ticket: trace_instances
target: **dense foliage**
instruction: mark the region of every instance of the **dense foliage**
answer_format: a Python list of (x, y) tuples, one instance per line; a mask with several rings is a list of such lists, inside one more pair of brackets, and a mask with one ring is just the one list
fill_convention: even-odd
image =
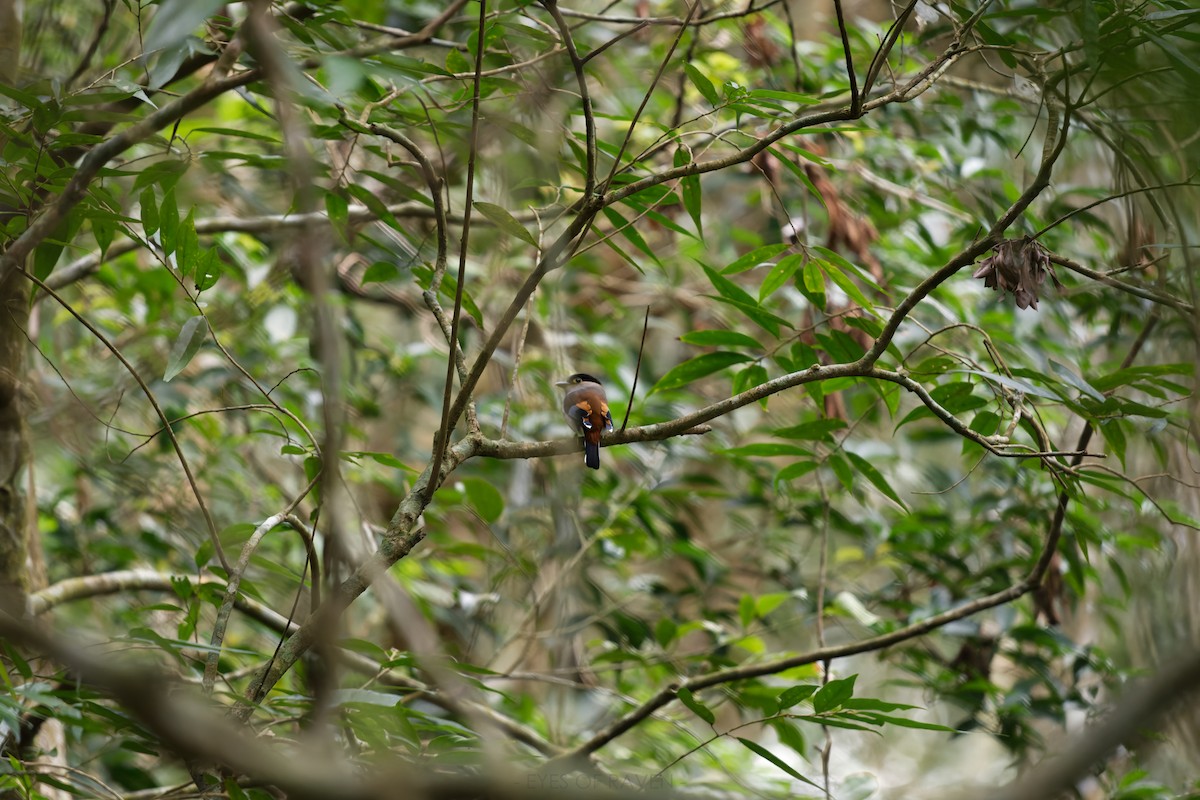
[[(1196, 310), (1198, 11), (1184, 0), (820, 5), (804, 2), (272, 2), (39, 0), (25, 8), (19, 70), (0, 85), (4, 168), (0, 417), (4, 583), (3, 788), (14, 796), (388, 797), (399, 785), (449, 796), (549, 796), (588, 788), (861, 798), (1042, 779), (1036, 764), (1099, 731), (1133, 675), (1159, 668), (1173, 695), (1197, 682), (1184, 668), (1199, 631), (1193, 441)], [(1182, 716), (1154, 746), (1130, 738), (1066, 776), (1105, 797), (1175, 797), (1196, 779), (1196, 723)], [(602, 377), (616, 424), (596, 472), (584, 468), (553, 383), (577, 370)], [(1135, 704), (1131, 731), (1150, 724), (1157, 700)], [(1054, 782), (1017, 796), (1055, 796)]]

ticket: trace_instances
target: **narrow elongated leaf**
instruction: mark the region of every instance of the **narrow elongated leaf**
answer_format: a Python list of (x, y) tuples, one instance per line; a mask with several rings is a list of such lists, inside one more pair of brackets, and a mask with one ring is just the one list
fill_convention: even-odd
[(148, 237), (152, 236), (159, 230), (159, 214), (153, 189), (148, 188), (141, 192), (139, 199), (140, 214), (144, 235)]
[(980, 370), (962, 369), (964, 370), (947, 370), (951, 372), (972, 374), (981, 376), (992, 382), (1027, 395), (1056, 401), (1061, 399), (1058, 395), (1047, 389), (1044, 389), (1026, 381)]
[(785, 154), (779, 152), (773, 148), (770, 148), (780, 163), (784, 165), (808, 190), (821, 204), (823, 208), (827, 208), (824, 198), (808, 176), (803, 167), (796, 164)]
[[(699, 173), (680, 178), (680, 187), (683, 205), (692, 219), (698, 233), (703, 237), (702, 212), (702, 199), (700, 179)], [(675, 167), (680, 167), (692, 162), (691, 151), (681, 144), (676, 150), (673, 158)]]
[(790, 248), (790, 244), (774, 244), (757, 248), (743, 255), (720, 271), (724, 275), (736, 274), (750, 269), (758, 265), (769, 261), (779, 254)]
[(772, 435), (790, 439), (815, 440), (830, 440), (830, 432), (847, 427), (842, 419), (831, 418), (833, 419), (820, 419), (814, 420), (794, 426), (773, 430)]
[(677, 696), (686, 707), (711, 726), (715, 721), (715, 714), (709, 709), (693, 695), (691, 691), (686, 688), (680, 688), (677, 693)]
[(801, 282), (801, 291), (817, 309), (825, 310), (827, 301), (826, 294), (824, 276), (821, 270), (821, 262), (816, 260), (809, 260), (804, 264)]
[(145, 37), (144, 49), (146, 53), (175, 46), (188, 36), (194, 33), (204, 21), (223, 5), (223, 0), (165, 0), (159, 6), (150, 24)]
[(1166, 364), (1128, 367), (1093, 380), (1090, 384), (1099, 391), (1104, 392), (1126, 385), (1132, 384), (1145, 379), (1167, 375), (1190, 375), (1194, 369), (1194, 365), (1185, 363)]
[(720, 98), (712, 83), (700, 70), (690, 63), (684, 65), (685, 72), (689, 79), (699, 92), (712, 106), (716, 106), (720, 104)]
[(800, 461), (786, 467), (778, 472), (776, 476), (776, 482), (780, 481), (793, 480), (803, 476), (815, 470), (820, 464), (816, 461)]
[(871, 698), (851, 698), (843, 703), (843, 708), (847, 709), (864, 711), (887, 712), (902, 710), (909, 710), (919, 708), (919, 706), (907, 704), (889, 702)]
[(761, 302), (790, 281), (798, 268), (803, 266), (805, 255), (797, 253), (785, 256), (776, 263), (761, 284), (759, 292), (759, 301)]
[(763, 345), (760, 341), (746, 334), (735, 331), (727, 330), (710, 329), (690, 332), (681, 336), (680, 341), (689, 344), (701, 346), (725, 346), (746, 347), (759, 350)]
[(899, 496), (875, 466), (862, 457), (852, 452), (847, 451), (846, 455), (857, 471), (869, 480), (876, 488), (903, 508), (908, 509)]
[(726, 351), (719, 351), (702, 355), (684, 362), (671, 369), (655, 384), (650, 393), (669, 390), (684, 386), (699, 378), (712, 374), (735, 364), (752, 360), (748, 355)]
[(165, 255), (170, 255), (176, 251), (178, 237), (179, 219), (174, 189), (165, 192), (159, 211), (160, 242)]
[(536, 248), (538, 243), (533, 235), (503, 207), (492, 203), (478, 201), (473, 204), (475, 209), (481, 213), (498, 228), (508, 234), (518, 238)]
[(1049, 362), (1052, 370), (1070, 384), (1086, 395), (1099, 402), (1104, 402), (1106, 398), (1103, 394), (1068, 367), (1051, 358)]
[(603, 212), (616, 232), (632, 243), (635, 247), (654, 261), (660, 263), (656, 254), (633, 224), (613, 208), (605, 207)]
[(749, 293), (730, 280), (706, 265), (701, 264), (703, 270), (720, 296), (733, 301), (751, 306), (757, 306), (757, 301)]
[(164, 377), (164, 381), (170, 381), (184, 369), (202, 346), (206, 338), (208, 331), (207, 319), (199, 315), (189, 319), (183, 326), (170, 352)]
[(792, 455), (802, 457), (812, 457), (812, 452), (795, 445), (777, 442), (761, 442), (728, 449), (720, 451), (731, 455), (747, 457), (767, 457), (787, 455)]
[(874, 713), (861, 713), (852, 717), (877, 725), (891, 725), (899, 727), (954, 733), (956, 729), (942, 725), (890, 715)]
[(177, 244), (177, 265), (181, 276), (186, 278), (194, 274), (201, 257), (198, 237), (194, 223), (194, 207), (180, 224)]
[(765, 759), (795, 779), (812, 786), (821, 791), (821, 787), (798, 772), (762, 746), (750, 740), (738, 736), (738, 741), (744, 746), (761, 757)]
[(749, 303), (741, 302), (723, 297), (717, 297), (719, 301), (737, 309), (750, 319), (776, 337), (778, 337), (781, 325), (790, 329), (794, 327), (788, 320), (767, 311), (753, 301)]
[(856, 283), (831, 261), (822, 261), (821, 264), (826, 275), (861, 308), (878, 317), (882, 318), (875, 309), (873, 302), (869, 300)]
[(325, 201), (327, 214), (335, 230), (344, 236), (348, 233), (347, 225), (348, 221), (348, 201), (344, 195), (334, 192), (326, 192)]

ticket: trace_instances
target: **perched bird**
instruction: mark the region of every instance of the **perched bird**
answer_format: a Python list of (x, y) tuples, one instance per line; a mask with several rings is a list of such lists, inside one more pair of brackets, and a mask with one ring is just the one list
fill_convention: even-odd
[(574, 429), (583, 435), (586, 467), (599, 470), (600, 460), (600, 443), (602, 432), (612, 432), (614, 428), (604, 389), (598, 379), (588, 374), (577, 373), (555, 384), (566, 389), (563, 401), (563, 410)]

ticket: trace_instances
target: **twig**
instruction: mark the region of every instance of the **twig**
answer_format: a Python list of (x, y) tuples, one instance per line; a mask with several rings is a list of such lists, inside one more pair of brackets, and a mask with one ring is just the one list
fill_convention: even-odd
[(834, 0), (834, 5), (846, 66), (847, 75), (850, 86), (850, 117), (855, 118), (862, 114), (862, 104), (856, 77), (843, 8), (841, 0)]
[[(1063, 750), (1047, 758), (1006, 786), (982, 796), (987, 800), (1020, 800), (1057, 797), (1069, 792), (1074, 784), (1120, 746), (1131, 744), (1141, 732), (1150, 726), (1167, 711), (1181, 712), (1194, 702), (1194, 694), (1200, 686), (1200, 649), (1192, 648), (1160, 669), (1157, 673), (1126, 690), (1120, 702), (1097, 724), (1085, 731)], [(962, 796), (976, 798), (981, 796), (977, 790)]]
[(585, 152), (584, 197), (591, 197), (596, 188), (597, 151), (595, 118), (584, 68), (585, 64), (578, 54), (571, 30), (563, 18), (558, 8), (557, 0), (543, 0), (543, 4), (550, 13), (556, 24), (564, 46), (571, 61), (579, 93), (581, 110), (584, 122), (585, 134)]
[(650, 311), (650, 307), (648, 304), (645, 313), (643, 330), (633, 377), (632, 383), (624, 417), (620, 429), (623, 433), (626, 429), (631, 412), (635, 395), (640, 372), (640, 363), (641, 365), (648, 329), (648, 323)]
[(617, 153), (614, 157), (611, 169), (601, 188), (602, 193), (608, 192), (613, 180), (620, 168), (621, 158), (628, 147), (641, 116), (645, 109), (682, 38), (687, 26), (687, 21), (692, 18), (700, 5), (700, 0), (693, 0), (684, 24), (678, 31), (645, 93), (628, 126), (625, 136)]
[[(464, 219), (460, 241), (458, 269), (453, 311), (451, 317), (450, 354), (447, 360), (443, 395), (441, 420), (434, 437), (432, 461), (430, 471), (433, 476), (440, 475), (441, 467), (452, 430), (457, 422), (458, 416), (452, 416), (452, 401), (454, 370), (458, 348), (458, 337), (466, 272), (466, 263), (472, 214), (475, 171), (477, 164), (483, 54), (485, 47), (486, 0), (479, 0), (475, 62), (475, 76), (473, 82), (472, 111), (464, 207)], [(471, 401), (465, 375), (460, 390), (460, 400), (466, 394), (466, 402)], [(428, 486), (426, 502), (430, 502), (438, 484), (432, 481)]]
[(283, 520), (285, 514), (276, 514), (268, 518), (255, 530), (243, 546), (239, 559), (227, 582), (225, 594), (217, 614), (210, 640), (210, 649), (207, 654), (202, 686), (204, 695), (211, 695), (215, 683), (221, 650), (231, 612), (236, 598), (239, 593), (240, 583), (254, 551), (263, 537)]
[(21, 268), (20, 272), (28, 279), (53, 299), (82, 325), (118, 359), (139, 386), (159, 419), (182, 467), (189, 485), (205, 520), (214, 550), (227, 576), (231, 574), (231, 569), (221, 544), (215, 522), (201, 493), (188, 461), (176, 436), (170, 426), (170, 422), (151, 389), (133, 366), (102, 332), (88, 321), (59, 295), (38, 278)]

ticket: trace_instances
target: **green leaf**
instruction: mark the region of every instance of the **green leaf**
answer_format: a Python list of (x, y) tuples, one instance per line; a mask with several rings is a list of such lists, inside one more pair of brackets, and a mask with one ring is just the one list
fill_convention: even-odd
[(757, 743), (738, 736), (738, 741), (750, 750), (771, 763), (795, 779), (814, 787), (820, 791), (821, 787), (799, 773), (776, 756)]
[(800, 288), (803, 295), (818, 309), (824, 311), (827, 302), (824, 277), (820, 266), (822, 262), (815, 260), (809, 260), (804, 264)]
[(180, 224), (177, 243), (178, 247), (176, 262), (181, 276), (186, 278), (194, 274), (200, 259), (200, 246), (194, 223), (194, 208), (189, 210), (188, 214)]
[(804, 264), (805, 256), (799, 252), (782, 257), (772, 268), (760, 286), (759, 295), (759, 301), (761, 302), (790, 281), (798, 268)]
[(61, 256), (64, 249), (72, 243), (84, 222), (87, 211), (85, 207), (81, 205), (68, 214), (66, 218), (59, 223), (51, 234), (39, 244), (34, 253), (34, 275), (44, 280), (51, 272)]
[(720, 104), (720, 98), (712, 83), (700, 70), (690, 63), (684, 65), (685, 72), (692, 83), (709, 104), (715, 107)]
[(1079, 390), (1084, 394), (1099, 402), (1103, 403), (1106, 399), (1104, 395), (1080, 376), (1065, 365), (1053, 359), (1049, 359), (1049, 363), (1052, 370), (1074, 387)]
[(760, 595), (755, 598), (755, 612), (757, 616), (761, 618), (766, 616), (793, 597), (792, 593), (788, 592), (774, 592)]
[(460, 74), (473, 72), (474, 68), (471, 62), (458, 50), (454, 48), (450, 48), (445, 59), (445, 67), (448, 72)]
[(1123, 469), (1125, 466), (1127, 442), (1122, 420), (1118, 419), (1110, 419), (1096, 425), (1108, 446), (1121, 462)]
[(1119, 370), (1092, 381), (1091, 386), (1103, 393), (1122, 386), (1130, 385), (1145, 379), (1167, 375), (1190, 375), (1194, 369), (1194, 365), (1185, 363), (1165, 364), (1141, 366), (1134, 366)]
[(179, 218), (174, 190), (173, 189), (165, 193), (159, 210), (160, 242), (165, 255), (173, 254), (177, 248), (178, 238)]
[(907, 507), (877, 468), (867, 460), (853, 452), (846, 451), (845, 455), (858, 472), (864, 476), (880, 491), (907, 511)]
[(330, 191), (325, 193), (326, 212), (335, 230), (344, 237), (348, 234), (348, 199), (342, 194)]
[(676, 623), (668, 617), (663, 617), (655, 624), (655, 638), (660, 647), (664, 648), (669, 644), (676, 639), (678, 632), (678, 627)]
[(777, 483), (780, 481), (793, 480), (803, 476), (815, 470), (820, 464), (816, 461), (800, 461), (786, 467), (778, 472), (775, 479)]
[(722, 450), (721, 452), (731, 455), (742, 457), (766, 457), (785, 456), (812, 457), (812, 452), (795, 445), (778, 442), (759, 442), (751, 444)]
[(715, 721), (715, 714), (697, 699), (694, 696), (691, 691), (684, 687), (680, 687), (677, 692), (677, 696), (682, 703), (695, 714), (706, 722), (711, 726)]
[(168, 382), (185, 368), (202, 346), (208, 333), (208, 324), (206, 318), (198, 315), (191, 318), (184, 324), (170, 352), (166, 369), (163, 380)]
[(853, 696), (854, 685), (858, 675), (852, 675), (843, 679), (831, 680), (819, 689), (812, 698), (812, 703), (814, 710), (817, 714), (823, 714), (840, 707)]
[(140, 213), (144, 236), (151, 237), (159, 228), (159, 213), (153, 188), (148, 188), (141, 192), (139, 200)]
[(728, 275), (740, 273), (767, 262), (792, 246), (788, 244), (774, 244), (757, 248), (743, 255), (721, 270), (721, 274)]
[(808, 190), (810, 194), (819, 201), (823, 208), (827, 208), (825, 200), (815, 185), (814, 185), (803, 167), (794, 163), (790, 157), (783, 153), (778, 152), (777, 148), (768, 148), (775, 155), (779, 162), (785, 166)]
[(491, 482), (478, 478), (463, 478), (462, 481), (468, 502), (483, 519), (489, 523), (495, 523), (503, 513), (505, 505), (503, 496), (500, 492)]
[[(734, 374), (731, 386), (731, 393), (736, 395), (762, 384), (766, 382), (769, 378), (767, 371), (761, 364), (752, 364)], [(769, 398), (765, 397), (759, 401), (765, 406)]]
[(739, 601), (739, 618), (743, 628), (748, 628), (755, 618), (755, 605), (754, 598), (747, 594), (743, 594)]
[(807, 95), (775, 90), (759, 89), (751, 91), (749, 95), (750, 99), (758, 99), (758, 98), (797, 103), (801, 105), (812, 105), (820, 102), (817, 98)]
[(725, 351), (720, 351), (699, 356), (682, 363), (671, 369), (660, 379), (648, 394), (682, 387), (700, 378), (719, 371), (735, 364), (751, 360), (750, 356), (744, 354)]
[(1059, 395), (1030, 383), (1019, 379), (979, 370), (962, 369), (960, 370), (948, 370), (947, 373), (959, 373), (979, 375), (994, 383), (1017, 391), (1029, 396), (1042, 398), (1057, 401), (1061, 399)]
[(196, 31), (204, 21), (224, 4), (224, 0), (163, 0), (157, 9), (147, 29), (143, 49), (147, 53), (174, 47)]
[(814, 715), (801, 717), (799, 718), (822, 725), (830, 727), (841, 728), (850, 730), (863, 731), (874, 733), (879, 733), (864, 725), (849, 721), (845, 715)]
[(758, 306), (757, 301), (745, 290), (706, 265), (701, 264), (702, 268), (719, 295), (725, 299), (749, 306)]
[(384, 202), (365, 187), (352, 183), (346, 187), (346, 191), (352, 195), (369, 210), (376, 219), (403, 234), (407, 233), (397, 221)]
[(812, 696), (818, 690), (819, 686), (812, 684), (800, 684), (789, 687), (779, 694), (778, 699), (778, 703), (781, 709), (785, 709), (796, 705)]
[(475, 209), (481, 213), (500, 230), (525, 242), (536, 248), (538, 244), (535, 237), (503, 207), (492, 203), (478, 201), (473, 204)]
[(852, 698), (842, 703), (842, 707), (849, 710), (888, 712), (899, 710), (909, 710), (919, 708), (919, 706), (907, 704), (889, 702), (871, 698)]
[(613, 208), (605, 207), (603, 212), (616, 232), (618, 232), (644, 254), (651, 258), (654, 262), (660, 264), (657, 256), (634, 226)]
[(735, 331), (720, 329), (710, 329), (708, 330), (693, 331), (679, 337), (680, 341), (689, 344), (700, 346), (724, 346), (745, 347), (753, 349), (761, 349), (763, 343), (746, 334)]
[(211, 247), (204, 251), (198, 263), (193, 277), (195, 289), (199, 292), (203, 292), (216, 284), (223, 273), (224, 263), (217, 248)]
[(360, 282), (364, 285), (371, 283), (384, 282), (394, 280), (400, 278), (400, 271), (395, 263), (383, 261), (375, 261), (364, 272)]
[(772, 435), (784, 438), (792, 439), (832, 441), (831, 432), (846, 427), (846, 422), (840, 419), (833, 418), (829, 419), (822, 418), (786, 428), (772, 430)]
[(907, 728), (955, 733), (956, 729), (942, 725), (889, 715), (872, 713), (854, 714), (851, 718), (861, 719), (875, 725), (890, 725)]
[(775, 337), (779, 336), (780, 325), (790, 328), (794, 327), (788, 320), (767, 311), (752, 300), (748, 303), (742, 302), (724, 297), (717, 297), (719, 301), (736, 309), (751, 320)]
[[(703, 237), (702, 214), (702, 199), (700, 179), (700, 174), (691, 174), (680, 179), (680, 185), (682, 200), (684, 206), (696, 227), (698, 233)], [(681, 144), (677, 148), (674, 155), (674, 167), (680, 167), (692, 163), (691, 151)]]
[[(831, 261), (822, 261), (821, 263), (826, 275), (861, 308), (876, 316), (880, 317), (873, 304), (854, 281), (846, 275)], [(825, 248), (817, 248), (823, 250)]]

